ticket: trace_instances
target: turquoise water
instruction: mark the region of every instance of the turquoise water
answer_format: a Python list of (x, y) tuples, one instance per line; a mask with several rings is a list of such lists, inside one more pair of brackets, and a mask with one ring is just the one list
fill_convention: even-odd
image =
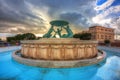
[(15, 61), (11, 58), (11, 53), (12, 55), (13, 51), (7, 51), (9, 52), (0, 53), (0, 80), (120, 80), (120, 53), (110, 52), (111, 51), (106, 51), (107, 55), (107, 56), (106, 60), (103, 61), (97, 64), (89, 66), (76, 68), (43, 68), (27, 66), (22, 64), (20, 64)]

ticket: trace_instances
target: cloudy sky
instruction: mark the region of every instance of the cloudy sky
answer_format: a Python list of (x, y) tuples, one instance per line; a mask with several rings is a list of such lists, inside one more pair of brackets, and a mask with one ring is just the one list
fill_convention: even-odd
[(0, 0), (0, 33), (20, 33), (31, 32), (37, 34), (46, 33), (46, 32), (50, 27), (49, 22), (52, 20), (67, 20), (70, 24), (70, 26), (73, 31), (74, 32), (78, 32), (82, 30), (86, 29), (91, 26), (96, 25), (102, 25), (102, 26), (114, 28), (119, 35), (120, 31), (120, 0)]

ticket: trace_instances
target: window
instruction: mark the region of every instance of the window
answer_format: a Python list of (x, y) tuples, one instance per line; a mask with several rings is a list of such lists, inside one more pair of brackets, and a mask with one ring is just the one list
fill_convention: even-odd
[(107, 35), (105, 35), (105, 39), (107, 39)]
[(99, 36), (98, 34), (98, 38), (99, 40)]
[(111, 36), (109, 36), (109, 39), (111, 39)]
[(100, 30), (103, 31), (103, 29)]
[(105, 38), (103, 37), (105, 36), (101, 35), (101, 39)]

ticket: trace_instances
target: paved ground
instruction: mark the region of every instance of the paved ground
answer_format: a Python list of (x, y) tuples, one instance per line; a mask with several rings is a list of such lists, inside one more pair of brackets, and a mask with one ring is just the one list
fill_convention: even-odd
[(12, 50), (16, 50), (22, 48), (19, 46), (11, 46), (7, 47), (0, 47), (0, 52), (11, 51)]
[(110, 47), (102, 46), (98, 46), (99, 49), (111, 51), (120, 53), (120, 48), (116, 47)]

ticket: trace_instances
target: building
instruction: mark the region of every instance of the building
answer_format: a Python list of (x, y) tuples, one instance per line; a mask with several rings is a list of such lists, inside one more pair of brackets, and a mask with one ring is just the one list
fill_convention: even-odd
[(3, 41), (7, 41), (7, 37), (0, 37), (1, 40)]
[(100, 26), (92, 26), (94, 27), (89, 27), (89, 28), (88, 32), (92, 34), (92, 40), (96, 40), (100, 42), (104, 42), (104, 40), (110, 40), (112, 43), (114, 40), (114, 29), (110, 28), (108, 28)]
[(3, 41), (7, 41), (7, 37), (12, 37), (16, 35), (18, 33), (0, 33), (0, 39)]
[(115, 40), (120, 40), (120, 34), (116, 34), (115, 36)]

